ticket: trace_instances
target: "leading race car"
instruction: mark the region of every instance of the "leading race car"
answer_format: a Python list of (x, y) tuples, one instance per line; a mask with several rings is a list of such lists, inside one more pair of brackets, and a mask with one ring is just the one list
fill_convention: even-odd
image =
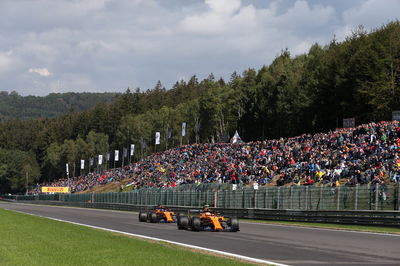
[(217, 213), (212, 211), (207, 205), (205, 208), (199, 212), (199, 216), (179, 216), (177, 222), (178, 229), (181, 230), (204, 231), (226, 231), (235, 232), (239, 231), (239, 223), (237, 218), (228, 218), (221, 215)]
[(167, 208), (162, 205), (159, 205), (152, 210), (145, 212), (147, 211), (140, 211), (139, 214), (139, 221), (142, 222), (147, 222), (156, 223), (161, 222), (168, 223), (172, 223), (176, 222), (176, 217), (175, 213), (171, 211)]

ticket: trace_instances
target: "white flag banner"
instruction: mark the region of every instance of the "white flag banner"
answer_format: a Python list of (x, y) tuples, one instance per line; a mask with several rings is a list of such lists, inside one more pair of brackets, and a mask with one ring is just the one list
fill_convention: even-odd
[(107, 152), (106, 155), (106, 160), (109, 161), (110, 161), (110, 152)]
[(115, 154), (114, 161), (119, 161), (119, 150), (115, 150)]
[(183, 122), (182, 125), (182, 136), (185, 136), (186, 134), (186, 122)]
[(232, 187), (233, 192), (234, 191), (237, 190), (237, 184), (233, 184)]
[(155, 144), (158, 145), (160, 144), (160, 132), (156, 132), (155, 135)]
[(102, 165), (103, 155), (98, 155), (98, 165)]
[(81, 162), (81, 169), (84, 169), (85, 162), (86, 161), (82, 159)]
[(130, 155), (133, 156), (135, 151), (135, 144), (131, 144)]
[(69, 170), (68, 163), (66, 163), (66, 171), (67, 177), (69, 174)]

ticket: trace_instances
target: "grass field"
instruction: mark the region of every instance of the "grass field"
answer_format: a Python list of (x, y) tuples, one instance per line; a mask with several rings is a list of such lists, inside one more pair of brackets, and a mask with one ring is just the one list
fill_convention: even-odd
[(38, 217), (22, 214), (0, 209), (0, 265), (250, 265), (243, 262), (219, 256), (215, 256), (197, 252), (170, 244), (148, 241), (104, 231), (94, 229)]

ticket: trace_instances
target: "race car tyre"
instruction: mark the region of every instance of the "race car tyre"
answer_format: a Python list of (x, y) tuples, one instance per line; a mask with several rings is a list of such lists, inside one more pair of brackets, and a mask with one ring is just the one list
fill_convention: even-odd
[(232, 218), (230, 219), (230, 223), (231, 231), (235, 232), (238, 231), (239, 231), (239, 222), (237, 218)]
[(191, 226), (193, 231), (200, 231), (201, 229), (201, 221), (199, 217), (193, 217), (192, 220), (192, 224)]
[(139, 221), (142, 222), (146, 222), (147, 220), (147, 213), (143, 212), (139, 212)]
[(150, 217), (150, 222), (154, 223), (158, 222), (157, 214), (155, 213), (151, 213), (149, 219)]
[(189, 226), (189, 217), (185, 216), (179, 216), (177, 225), (179, 230), (187, 230)]

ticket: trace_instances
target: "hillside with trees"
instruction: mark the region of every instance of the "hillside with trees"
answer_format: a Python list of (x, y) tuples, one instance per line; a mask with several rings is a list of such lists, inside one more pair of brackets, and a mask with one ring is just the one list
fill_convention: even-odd
[[(182, 144), (201, 142), (223, 142), (238, 129), (243, 140), (247, 141), (295, 136), (302, 134), (328, 131), (342, 126), (342, 118), (354, 117), (357, 125), (371, 121), (390, 120), (392, 110), (400, 110), (400, 23), (396, 20), (368, 33), (360, 26), (344, 42), (338, 42), (334, 39), (327, 45), (314, 44), (306, 54), (292, 57), (289, 50), (283, 50), (270, 65), (266, 65), (259, 69), (248, 69), (241, 74), (234, 72), (229, 80), (215, 79), (213, 73), (201, 81), (194, 75), (187, 81), (179, 81), (167, 91), (159, 81), (154, 88), (146, 91), (138, 89), (121, 94), (110, 104), (101, 103), (89, 110), (82, 112), (72, 111), (60, 116), (26, 121), (18, 120), (3, 121), (0, 126), (0, 193), (24, 191), (25, 172), (29, 174), (29, 185), (42, 181), (50, 181), (65, 176), (65, 164), (72, 166), (70, 172), (78, 175), (80, 159), (88, 160), (117, 149), (121, 151), (132, 144), (136, 145), (134, 160), (154, 152), (154, 132), (161, 132), (161, 144), (157, 146), (157, 152)], [(181, 136), (181, 122), (187, 122), (186, 137)], [(121, 159), (115, 166), (121, 166)], [(172, 131), (168, 139), (168, 129)], [(90, 170), (86, 166), (84, 172)]]
[(101, 103), (111, 103), (118, 93), (52, 93), (44, 97), (34, 96), (21, 96), (15, 91), (9, 93), (5, 91), (0, 91), (0, 121), (16, 119), (27, 120), (47, 117), (49, 118), (56, 117), (69, 112), (74, 111), (78, 112), (87, 110)]

